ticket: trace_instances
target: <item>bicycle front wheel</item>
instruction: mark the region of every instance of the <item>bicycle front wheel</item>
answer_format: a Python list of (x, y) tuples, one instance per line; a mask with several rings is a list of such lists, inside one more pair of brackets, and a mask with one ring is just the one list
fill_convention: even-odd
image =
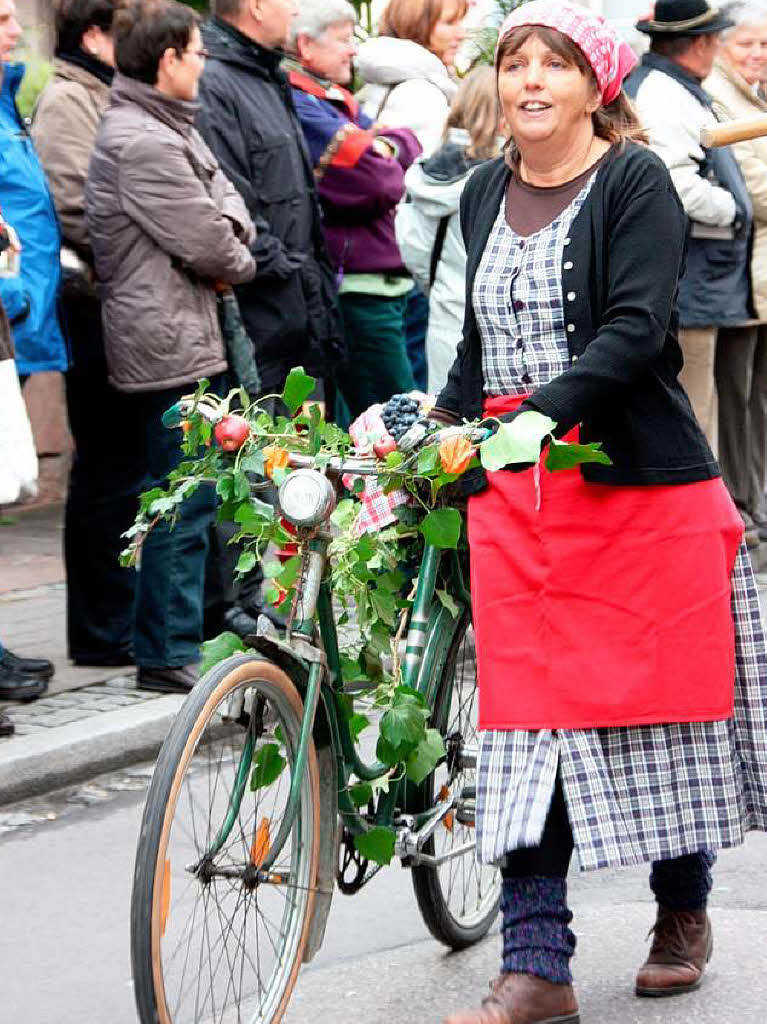
[(448, 755), (422, 786), (423, 809), (433, 806), (452, 792), (456, 797), (455, 807), (445, 815), (436, 832), (424, 844), (423, 853), (438, 859), (438, 865), (417, 865), (412, 870), (413, 883), (420, 911), (429, 930), (436, 939), (454, 950), (465, 949), (486, 936), (499, 911), (501, 880), (498, 868), (477, 864), (475, 847), (476, 763), (479, 742), (477, 728), (477, 672), (473, 630), (469, 616), (465, 615), (456, 623), (446, 659), (437, 684), (432, 725), (442, 733)]
[(261, 871), (286, 813), (303, 713), (302, 699), (289, 677), (275, 665), (248, 655), (238, 655), (215, 667), (192, 689), (163, 745), (150, 786), (137, 851), (131, 911), (132, 964), (137, 1007), (141, 1024), (276, 1024), (281, 1020), (297, 978), (308, 938), (316, 892), (320, 834), (319, 775), (315, 748), (311, 742), (295, 817), (287, 842), (268, 871)]

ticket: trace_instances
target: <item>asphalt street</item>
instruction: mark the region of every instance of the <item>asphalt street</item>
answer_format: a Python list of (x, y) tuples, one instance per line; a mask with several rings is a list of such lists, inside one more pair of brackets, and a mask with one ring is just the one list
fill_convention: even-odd
[[(134, 852), (148, 770), (145, 766), (101, 778), (93, 783), (4, 809), (0, 822), (0, 876), (3, 880), (2, 927), (0, 931), (0, 1021), (16, 1024), (135, 1024), (130, 970), (128, 916)], [(767, 1001), (767, 885), (767, 836), (752, 836), (744, 848), (723, 854), (716, 871), (717, 884), (712, 904), (716, 949), (706, 983), (698, 993), (672, 1000), (638, 1001), (631, 993), (633, 975), (647, 948), (644, 940), (653, 918), (644, 868), (571, 878), (571, 898), (580, 945), (574, 964), (584, 1024), (764, 1024)], [(498, 933), (468, 952), (449, 955), (426, 934), (413, 897), (408, 873), (394, 865), (353, 898), (336, 895), (323, 951), (303, 972), (285, 1024), (439, 1024), (447, 1012), (477, 1003), (498, 966)]]

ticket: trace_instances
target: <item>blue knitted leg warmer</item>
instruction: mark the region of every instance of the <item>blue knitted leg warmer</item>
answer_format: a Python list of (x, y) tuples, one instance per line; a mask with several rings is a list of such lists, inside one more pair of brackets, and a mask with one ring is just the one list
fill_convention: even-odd
[(650, 880), (650, 886), (659, 904), (669, 910), (677, 912), (705, 910), (713, 883), (711, 869), (717, 858), (712, 852), (704, 850), (697, 853), (667, 860), (653, 862)]
[(576, 938), (568, 926), (573, 917), (566, 903), (566, 883), (564, 879), (551, 877), (504, 878), (502, 890), (501, 907), (503, 915), (503, 973), (523, 972), (535, 975), (554, 983), (572, 984), (569, 962), (575, 950)]

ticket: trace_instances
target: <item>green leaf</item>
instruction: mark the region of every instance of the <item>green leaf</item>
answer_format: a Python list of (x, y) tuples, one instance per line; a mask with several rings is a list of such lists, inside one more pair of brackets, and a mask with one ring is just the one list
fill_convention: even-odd
[(202, 656), (199, 667), (200, 677), (205, 674), (218, 663), (236, 653), (245, 651), (246, 647), (240, 637), (231, 632), (224, 632), (216, 637), (203, 643), (201, 648)]
[(394, 856), (395, 842), (395, 834), (392, 829), (378, 826), (354, 838), (355, 845), (360, 854), (369, 861), (383, 865), (388, 865)]
[(385, 466), (387, 470), (392, 470), (401, 465), (404, 460), (403, 454), (398, 451), (393, 451), (388, 454), (385, 459)]
[(249, 472), (262, 477), (265, 475), (265, 461), (262, 452), (254, 452), (242, 460), (240, 464), (241, 469), (245, 472)]
[(395, 596), (391, 592), (384, 590), (380, 590), (376, 588), (371, 592), (371, 603), (376, 613), (380, 619), (388, 625), (392, 627), (396, 625), (398, 608)]
[(419, 453), (417, 463), (417, 469), (419, 474), (426, 475), (436, 470), (439, 462), (439, 450), (437, 445), (431, 445), (422, 449)]
[(380, 734), (384, 741), (390, 748), (397, 760), (405, 759), (423, 738), (425, 717), (429, 713), (424, 709), (419, 707), (415, 701), (403, 702), (388, 709), (380, 719)]
[(511, 464), (524, 463), (534, 463), (538, 461), (543, 443), (556, 427), (556, 422), (536, 411), (524, 411), (510, 423), (502, 423), (495, 435), (482, 443), (479, 450), (482, 466), (489, 471), (497, 471)]
[(257, 563), (257, 559), (256, 555), (253, 551), (247, 550), (241, 553), (236, 566), (236, 573), (240, 575), (245, 574), (253, 570)]
[(356, 743), (359, 736), (370, 724), (369, 718), (361, 713), (353, 713), (349, 720), (349, 728), (353, 741)]
[(287, 378), (282, 395), (282, 400), (291, 412), (295, 413), (303, 404), (313, 391), (316, 383), (315, 379), (305, 373), (302, 367), (298, 367), (291, 370)]
[(551, 471), (570, 469), (582, 464), (591, 463), (597, 463), (605, 465), (612, 465), (609, 456), (601, 450), (601, 442), (596, 442), (584, 445), (578, 444), (570, 444), (554, 440), (548, 450), (546, 461), (546, 468)]
[(275, 743), (269, 743), (259, 748), (253, 759), (254, 769), (251, 776), (250, 789), (254, 791), (270, 786), (277, 780), (287, 764), (287, 760), (281, 755), (279, 745)]
[(440, 760), (446, 753), (443, 740), (439, 732), (435, 729), (428, 729), (425, 736), (406, 760), (406, 777), (415, 784), (420, 784), (433, 771)]
[(456, 548), (460, 537), (462, 520), (460, 512), (452, 508), (442, 508), (431, 511), (422, 521), (420, 529), (427, 543), (438, 548)]
[(459, 608), (453, 597), (444, 589), (437, 589), (436, 592), (438, 598), (442, 604), (450, 613), (454, 619), (458, 617), (459, 613)]
[(358, 783), (349, 787), (350, 798), (356, 807), (361, 807), (367, 805), (373, 796), (373, 791), (372, 786), (368, 783)]

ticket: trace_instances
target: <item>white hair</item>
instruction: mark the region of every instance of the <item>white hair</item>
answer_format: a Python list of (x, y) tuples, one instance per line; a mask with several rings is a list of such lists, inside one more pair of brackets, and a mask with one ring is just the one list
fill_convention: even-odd
[(721, 7), (719, 12), (734, 22), (733, 26), (722, 32), (721, 38), (725, 39), (742, 26), (746, 24), (752, 24), (767, 21), (767, 3), (756, 0), (735, 0)]
[(296, 47), (296, 41), (299, 35), (305, 35), (313, 39), (318, 39), (333, 25), (350, 22), (356, 25), (357, 17), (355, 9), (348, 0), (299, 0), (298, 6), (299, 12), (292, 24), (289, 40), (289, 49), (295, 53)]

